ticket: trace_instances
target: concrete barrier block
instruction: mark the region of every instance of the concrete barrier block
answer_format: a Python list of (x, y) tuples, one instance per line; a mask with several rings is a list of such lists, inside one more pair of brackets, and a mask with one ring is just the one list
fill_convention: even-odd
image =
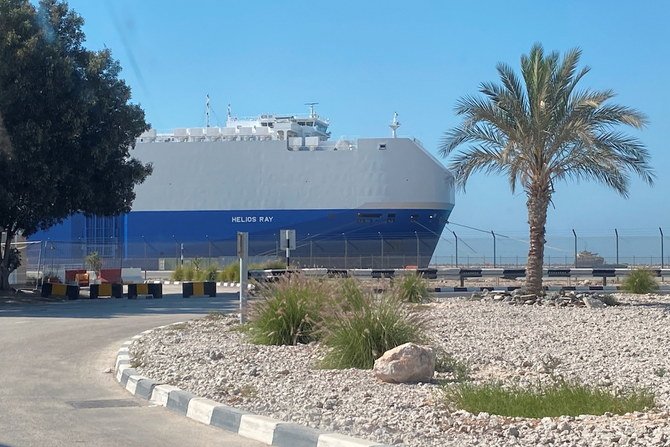
[(130, 364), (128, 360), (120, 362), (117, 362), (116, 373), (116, 381), (121, 382), (123, 374), (124, 373), (126, 369), (130, 369)]
[(162, 406), (167, 406), (167, 404), (170, 392), (180, 389), (176, 387), (171, 385), (156, 385), (152, 391), (152, 394), (150, 400), (154, 404)]
[(272, 446), (275, 427), (282, 421), (263, 416), (253, 415), (243, 415), (241, 418), (238, 434), (242, 436), (262, 442)]
[(189, 401), (186, 416), (189, 418), (208, 425), (211, 423), (212, 414), (215, 407), (223, 405), (210, 399), (196, 397)]
[(157, 384), (154, 380), (147, 378), (142, 377), (137, 383), (134, 394), (135, 396), (146, 400), (150, 400), (152, 396), (153, 390)]
[(187, 415), (189, 401), (197, 396), (193, 394), (179, 389), (170, 391), (167, 402), (166, 407), (171, 410), (183, 415)]
[(138, 375), (136, 370), (133, 368), (124, 368), (121, 374), (121, 379), (118, 381), (122, 384), (121, 385), (125, 387), (127, 384), (129, 378), (133, 375)]
[(279, 423), (275, 429), (272, 444), (273, 446), (282, 447), (316, 447), (321, 432), (318, 431), (309, 427), (291, 423)]
[(131, 393), (132, 395), (136, 395), (138, 384), (141, 380), (148, 380), (148, 378), (147, 377), (137, 374), (135, 375), (130, 375), (128, 378), (125, 386), (127, 391)]
[(231, 407), (221, 405), (213, 408), (210, 425), (218, 427), (234, 433), (238, 433), (242, 416), (249, 414), (248, 412)]
[(334, 434), (320, 434), (317, 447), (381, 447), (382, 444), (370, 441), (354, 438), (344, 435), (332, 433)]

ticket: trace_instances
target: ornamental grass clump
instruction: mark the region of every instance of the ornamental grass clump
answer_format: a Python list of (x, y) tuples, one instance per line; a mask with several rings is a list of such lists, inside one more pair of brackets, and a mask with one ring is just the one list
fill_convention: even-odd
[(464, 383), (453, 386), (445, 386), (442, 393), (449, 407), (465, 410), (473, 414), (484, 412), (501, 416), (537, 418), (565, 416), (576, 416), (584, 414), (601, 415), (606, 413), (621, 414), (650, 409), (655, 405), (653, 394), (646, 390), (638, 390), (616, 395), (606, 390), (590, 387), (586, 385), (560, 381), (548, 386), (543, 386), (527, 389), (516, 386), (506, 387), (499, 383), (480, 384)]
[(172, 280), (175, 281), (180, 281), (184, 280), (184, 270), (183, 266), (178, 265), (175, 269), (172, 275)]
[(216, 281), (218, 277), (218, 265), (214, 264), (210, 264), (210, 265), (205, 268), (205, 269), (201, 271), (201, 276), (203, 281)]
[(625, 292), (637, 294), (651, 293), (658, 289), (658, 284), (654, 278), (654, 274), (650, 271), (645, 269), (633, 269), (630, 273), (622, 282), (622, 288)]
[(372, 368), (375, 360), (388, 350), (408, 342), (419, 342), (423, 339), (422, 322), (419, 318), (403, 305), (402, 299), (395, 293), (375, 295), (369, 292), (363, 292), (354, 280), (345, 280), (341, 286), (338, 295), (323, 322), (323, 342), (329, 349), (322, 362), (322, 367), (329, 369), (357, 368), (364, 369)]
[(240, 278), (239, 262), (232, 262), (223, 267), (223, 268), (218, 274), (218, 280), (225, 282), (239, 282)]
[(293, 345), (309, 343), (318, 339), (318, 328), (322, 319), (321, 315), (324, 304), (328, 299), (329, 293), (322, 283), (316, 280), (297, 275), (282, 277), (278, 282), (270, 284), (262, 292), (264, 299), (253, 304), (250, 314), (249, 325), (249, 333), (252, 342), (257, 344), (272, 345)]
[(412, 303), (421, 303), (429, 301), (429, 290), (427, 282), (423, 277), (418, 274), (411, 274), (403, 277), (396, 284), (396, 292), (402, 301)]

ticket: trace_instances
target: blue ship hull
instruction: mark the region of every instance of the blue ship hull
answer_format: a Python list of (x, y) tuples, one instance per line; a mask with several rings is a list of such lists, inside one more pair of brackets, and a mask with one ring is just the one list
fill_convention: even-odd
[[(70, 218), (60, 225), (31, 236), (31, 240), (78, 241), (88, 253), (94, 249), (108, 256), (122, 258), (122, 266), (146, 266), (147, 258), (157, 265), (148, 267), (158, 268), (158, 259), (228, 257), (236, 256), (236, 232), (249, 232), (249, 256), (285, 256), (279, 249), (279, 233), (281, 229), (295, 229), (297, 249), (291, 252), (292, 260), (304, 266), (379, 268), (402, 267), (408, 265), (427, 266), (451, 210), (435, 209), (386, 209), (340, 210), (153, 211), (136, 211), (114, 218), (89, 218), (79, 215)], [(82, 248), (74, 244), (71, 253), (59, 252), (68, 257), (81, 257)]]

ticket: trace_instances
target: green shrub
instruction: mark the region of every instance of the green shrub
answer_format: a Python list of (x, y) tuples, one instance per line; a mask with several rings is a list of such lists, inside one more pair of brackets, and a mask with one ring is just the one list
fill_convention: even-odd
[(102, 268), (102, 259), (100, 255), (97, 251), (93, 251), (87, 255), (85, 259), (86, 263), (91, 269), (97, 273), (99, 273)]
[(378, 295), (362, 292), (354, 281), (345, 281), (340, 291), (341, 294), (324, 319), (323, 342), (330, 349), (322, 361), (322, 367), (339, 369), (350, 368), (371, 369), (375, 362), (384, 352), (407, 342), (418, 342), (423, 339), (422, 324), (418, 317), (407, 310), (396, 294), (384, 294)]
[(592, 388), (585, 385), (559, 382), (552, 385), (527, 389), (516, 386), (506, 387), (498, 383), (478, 385), (465, 383), (454, 386), (445, 386), (443, 390), (444, 398), (449, 406), (476, 414), (483, 412), (503, 416), (536, 418), (565, 416), (575, 416), (584, 414), (601, 415), (607, 412), (620, 414), (652, 408), (655, 404), (653, 394), (645, 390), (633, 391), (619, 395), (615, 395), (606, 390)]
[(172, 274), (172, 280), (175, 281), (183, 281), (184, 279), (184, 269), (182, 266), (178, 265)]
[(633, 269), (630, 273), (623, 281), (622, 286), (623, 290), (630, 293), (639, 294), (649, 293), (658, 289), (658, 285), (654, 277), (654, 275), (651, 271), (644, 269)]
[(458, 360), (441, 350), (435, 350), (435, 372), (450, 373), (453, 375), (453, 380), (457, 382), (464, 382), (470, 380), (470, 368), (468, 364)]
[(196, 275), (196, 271), (192, 264), (189, 264), (185, 267), (183, 267), (183, 272), (185, 282), (186, 281), (192, 281), (195, 279)]
[(210, 264), (206, 269), (202, 270), (202, 274), (201, 274), (203, 282), (204, 281), (217, 281), (218, 275), (219, 274), (218, 269), (218, 265), (214, 264)]
[(220, 271), (218, 276), (220, 281), (227, 282), (239, 282), (240, 276), (239, 266), (239, 262), (233, 262), (228, 264)]
[(411, 274), (403, 277), (396, 284), (395, 290), (401, 300), (405, 302), (418, 303), (429, 301), (429, 291), (427, 282), (424, 278), (417, 274)]
[(328, 297), (328, 291), (324, 285), (316, 280), (299, 276), (282, 277), (278, 282), (270, 284), (263, 291), (264, 299), (253, 304), (250, 311), (249, 330), (252, 342), (259, 344), (274, 345), (295, 345), (299, 343), (308, 343), (318, 339), (317, 329), (321, 319), (321, 312)]

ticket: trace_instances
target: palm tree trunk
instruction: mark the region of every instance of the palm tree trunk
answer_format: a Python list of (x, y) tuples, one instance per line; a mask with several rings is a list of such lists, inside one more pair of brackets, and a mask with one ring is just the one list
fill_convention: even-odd
[(529, 293), (540, 295), (543, 293), (543, 284), (542, 286), (545, 234), (545, 228), (549, 199), (549, 195), (543, 191), (538, 192), (532, 191), (528, 196), (527, 204), (529, 229), (529, 249), (526, 270), (526, 287)]

